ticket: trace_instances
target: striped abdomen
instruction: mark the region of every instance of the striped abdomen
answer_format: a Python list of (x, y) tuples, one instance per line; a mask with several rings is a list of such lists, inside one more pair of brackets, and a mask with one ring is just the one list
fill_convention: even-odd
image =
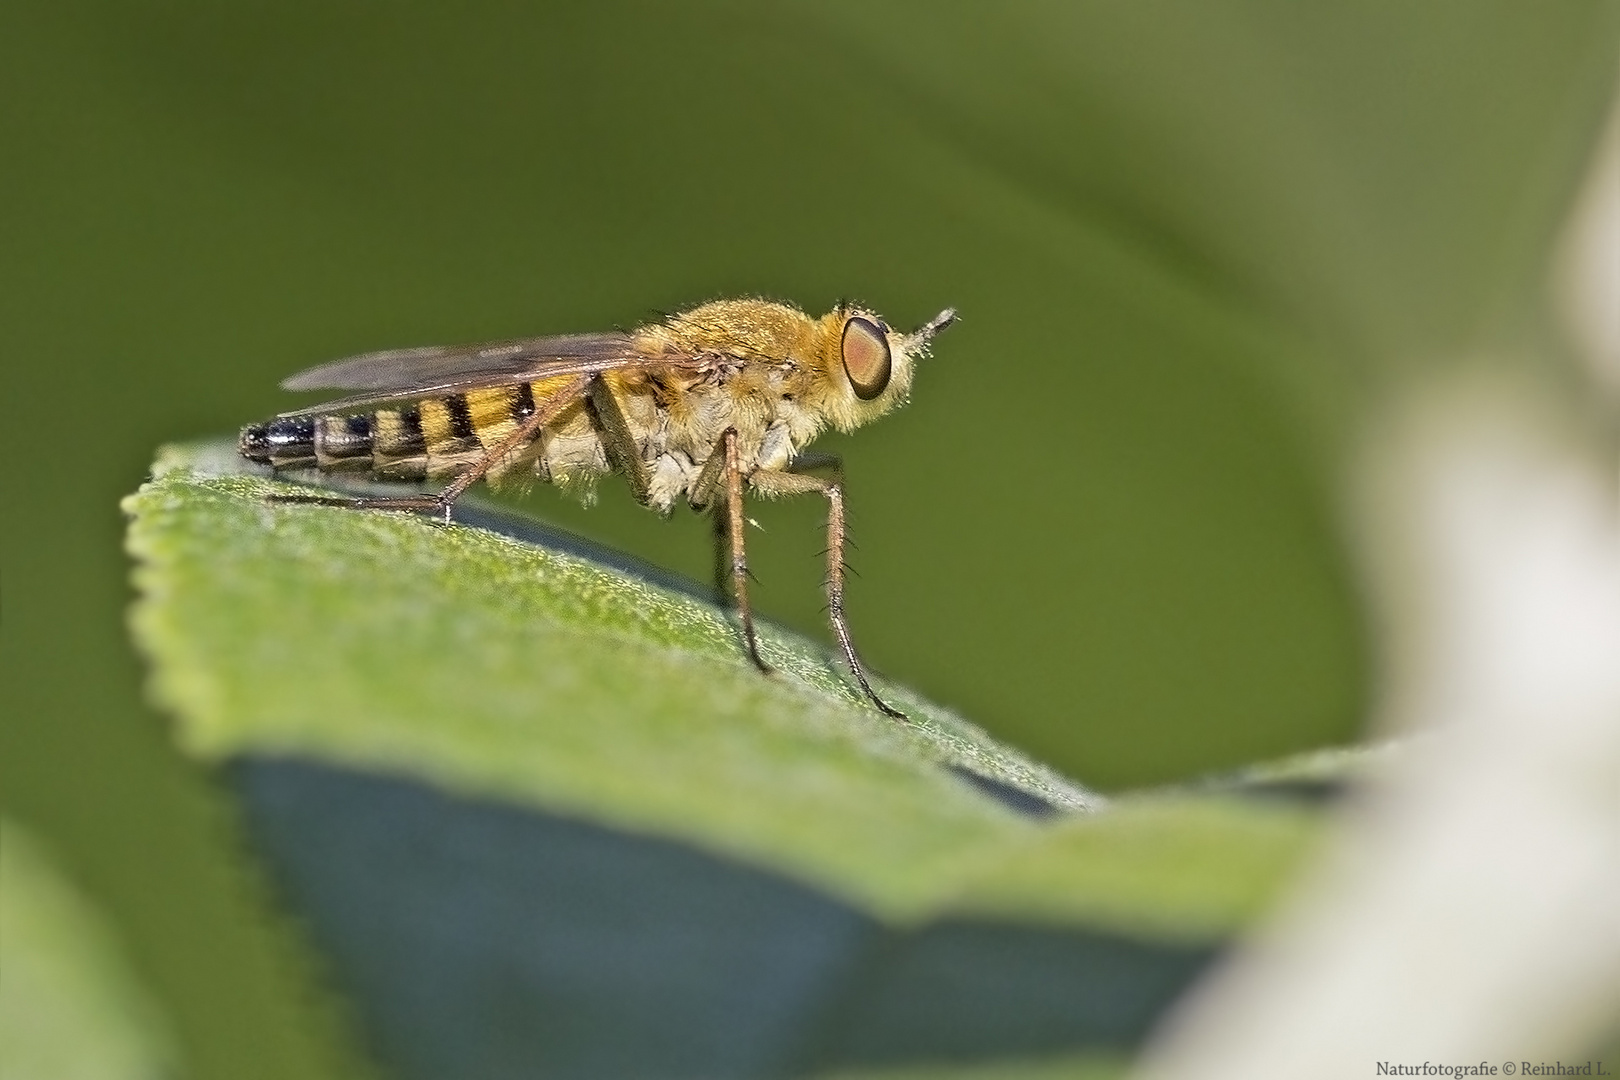
[(307, 469), (368, 471), (385, 480), (414, 480), (454, 472), (512, 433), (535, 409), (533, 384), (524, 383), (423, 400), (415, 404), (354, 415), (289, 415), (242, 429), (238, 450), (246, 459), (282, 469)]

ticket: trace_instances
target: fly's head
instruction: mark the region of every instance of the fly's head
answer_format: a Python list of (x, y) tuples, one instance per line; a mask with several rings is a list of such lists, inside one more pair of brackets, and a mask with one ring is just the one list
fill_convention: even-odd
[(881, 316), (859, 305), (843, 304), (816, 322), (814, 351), (819, 411), (838, 429), (847, 431), (882, 416), (907, 400), (916, 362), (928, 353), (933, 338), (956, 319), (955, 309), (946, 309), (910, 333), (895, 330)]

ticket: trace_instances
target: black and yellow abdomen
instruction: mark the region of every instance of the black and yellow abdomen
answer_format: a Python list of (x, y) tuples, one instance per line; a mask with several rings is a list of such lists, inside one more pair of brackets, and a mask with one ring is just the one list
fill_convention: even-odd
[(512, 386), (475, 390), (361, 414), (288, 415), (242, 429), (238, 450), (245, 459), (286, 470), (364, 471), (386, 480), (417, 480), (455, 472), (513, 433), (535, 410), (532, 384), (523, 383)]

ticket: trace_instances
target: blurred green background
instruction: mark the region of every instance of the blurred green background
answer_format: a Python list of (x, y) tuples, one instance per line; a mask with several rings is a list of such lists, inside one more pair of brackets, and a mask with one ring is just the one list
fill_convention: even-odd
[[(1551, 242), (1613, 85), (1620, 6), (1601, 3), (796, 4), (12, 3), (0, 11), (0, 316), (9, 403), (3, 573), (4, 805), (54, 847), (126, 939), (135, 964), (171, 1013), (196, 1076), (330, 1075), (344, 1067), (253, 878), (239, 862), (224, 801), (166, 746), (163, 719), (146, 709), (122, 621), (128, 595), (117, 499), (137, 486), (159, 442), (227, 432), (290, 405), (275, 384), (293, 370), (359, 350), (623, 326), (718, 295), (766, 293), (818, 310), (853, 296), (908, 326), (951, 304), (963, 313), (919, 375), (912, 407), (829, 448), (846, 454), (855, 540), (851, 617), (868, 661), (1090, 785), (1113, 788), (1163, 781), (1353, 737), (1371, 688), (1353, 581), (1338, 530), (1339, 486), (1357, 420), (1412, 365), (1548, 337), (1541, 286)], [(660, 522), (612, 482), (588, 511), (540, 489), (517, 502), (571, 529), (701, 579), (710, 567), (708, 524), (686, 513)], [(766, 614), (821, 636), (820, 505), (762, 505), (750, 548)]]

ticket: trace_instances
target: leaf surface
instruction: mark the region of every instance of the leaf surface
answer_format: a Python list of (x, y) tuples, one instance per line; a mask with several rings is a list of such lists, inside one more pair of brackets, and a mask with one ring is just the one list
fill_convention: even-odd
[(228, 444), (166, 448), (149, 483), (126, 502), (141, 597), (132, 616), (137, 638), (154, 662), (153, 693), (176, 714), (181, 745), (230, 775), (255, 839), (366, 1020), (383, 1057), (407, 1076), (504, 1075), (546, 1060), (562, 1075), (769, 1075), (918, 1066), (931, 1061), (1119, 1061), (1229, 937), (1261, 912), (1315, 834), (1315, 813), (1296, 804), (1185, 790), (1108, 802), (896, 683), (877, 683), (912, 719), (898, 723), (871, 708), (825, 648), (767, 625), (762, 648), (777, 674), (765, 678), (745, 658), (730, 616), (698, 588), (539, 524), (472, 508), (449, 528), (408, 516), (265, 501), (287, 485), (238, 462)]

